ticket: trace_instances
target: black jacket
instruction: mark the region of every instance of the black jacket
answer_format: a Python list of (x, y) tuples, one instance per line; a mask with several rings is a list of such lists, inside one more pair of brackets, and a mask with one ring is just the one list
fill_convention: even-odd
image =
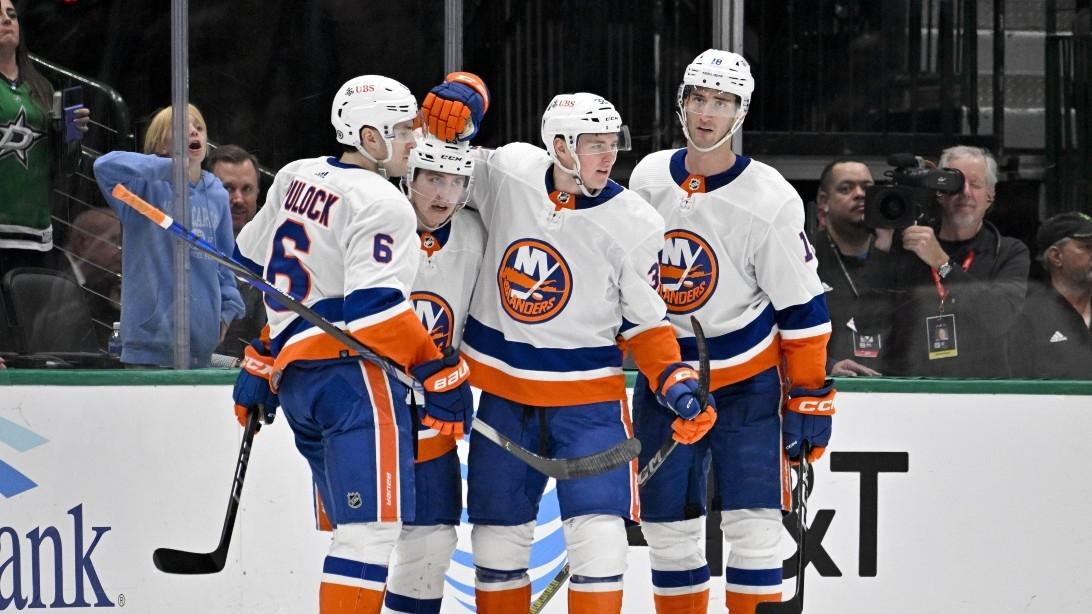
[(1011, 332), (1009, 343), (1009, 359), (1013, 376), (1025, 378), (1069, 379), (1092, 379), (1092, 332), (1076, 309), (1050, 285), (1037, 284), (1027, 297), (1021, 318)]

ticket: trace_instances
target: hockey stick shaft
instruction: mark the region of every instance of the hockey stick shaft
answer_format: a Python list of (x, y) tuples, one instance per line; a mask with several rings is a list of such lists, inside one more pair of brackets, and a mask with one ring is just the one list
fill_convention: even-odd
[(799, 476), (794, 495), (794, 504), (797, 523), (797, 552), (796, 591), (793, 597), (789, 600), (781, 602), (767, 602), (758, 604), (756, 614), (801, 614), (803, 610), (805, 572), (807, 565), (806, 545), (808, 484), (810, 468), (808, 457), (810, 450), (809, 444), (806, 440), (801, 446), (801, 454), (798, 468)]
[(252, 410), (249, 415), (240, 447), (220, 540), (215, 550), (209, 553), (191, 552), (165, 548), (156, 549), (153, 554), (153, 564), (164, 573), (181, 574), (206, 574), (220, 572), (224, 567), (239, 507), (247, 468), (255, 434), (260, 430), (260, 411)]
[[(710, 383), (710, 366), (707, 343), (702, 327), (696, 317), (691, 316), (691, 322), (694, 332), (698, 355), (699, 369), (699, 377), (698, 398), (700, 406), (704, 408), (708, 399)], [(638, 487), (643, 486), (662, 465), (664, 461), (679, 444), (672, 436), (661, 447), (640, 472), (638, 476)], [(529, 614), (539, 614), (545, 606), (559, 590), (570, 575), (570, 568), (567, 563), (551, 581), (531, 606)]]
[[(231, 270), (239, 279), (251, 285), (360, 355), (364, 359), (378, 366), (407, 387), (420, 389), (420, 385), (407, 374), (376, 354), (357, 339), (328, 321), (312, 309), (273, 285), (183, 226), (174, 221), (171, 217), (118, 183), (111, 192), (114, 197), (140, 213), (157, 225), (177, 236)], [(631, 460), (639, 453), (639, 441), (630, 439), (602, 452), (574, 459), (556, 459), (541, 457), (520, 446), (479, 419), (474, 419), (472, 428), (545, 475), (559, 479), (567, 479), (598, 474)]]

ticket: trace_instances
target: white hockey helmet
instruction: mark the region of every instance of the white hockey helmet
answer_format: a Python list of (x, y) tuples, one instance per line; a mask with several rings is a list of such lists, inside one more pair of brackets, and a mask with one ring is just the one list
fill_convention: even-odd
[(710, 151), (720, 146), (739, 130), (748, 111), (754, 87), (754, 82), (748, 62), (739, 54), (717, 49), (709, 49), (699, 54), (687, 67), (677, 93), (677, 111), (685, 137), (694, 146), (687, 129), (685, 103), (687, 98), (694, 87), (707, 88), (733, 94), (739, 98), (739, 107), (733, 124), (725, 136), (714, 145), (707, 148), (694, 147), (700, 151)]
[[(378, 164), (381, 170), (393, 157), (395, 149), (393, 143), (396, 137), (394, 126), (399, 123), (416, 119), (418, 112), (417, 102), (408, 88), (396, 80), (378, 75), (363, 75), (351, 79), (342, 85), (333, 100), (331, 111), (331, 123), (335, 130), (338, 142), (353, 147), (366, 158)], [(361, 147), (360, 130), (365, 126), (371, 126), (381, 133), (387, 147), (387, 156), (382, 160), (377, 160)]]
[[(541, 128), (542, 140), (551, 158), (558, 167), (575, 177), (580, 189), (588, 196), (595, 196), (586, 190), (580, 178), (580, 159), (577, 153), (577, 145), (579, 134), (618, 134), (618, 140), (614, 151), (628, 151), (630, 147), (630, 139), (628, 127), (623, 123), (620, 114), (610, 102), (595, 94), (581, 92), (570, 94), (561, 94), (554, 97), (543, 114)], [(557, 135), (562, 137), (575, 162), (575, 169), (567, 168), (557, 157), (553, 144)]]
[[(434, 230), (447, 222), (451, 216), (465, 205), (469, 199), (475, 163), (468, 143), (450, 143), (426, 133), (417, 139), (416, 147), (410, 151), (406, 176), (402, 180), (403, 191), (418, 211), (418, 206), (437, 201), (453, 204), (453, 208), (446, 218), (429, 223), (419, 211), (418, 218), (421, 225), (428, 230)], [(433, 171), (433, 175), (420, 176), (419, 171)]]

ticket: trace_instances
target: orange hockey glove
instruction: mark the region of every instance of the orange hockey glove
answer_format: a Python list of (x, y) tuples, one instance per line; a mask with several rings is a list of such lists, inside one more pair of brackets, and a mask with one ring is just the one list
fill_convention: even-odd
[(481, 78), (469, 72), (453, 72), (448, 75), (443, 83), (433, 88), (423, 101), (422, 108), (424, 123), (429, 133), (445, 141), (468, 141), (476, 135), (481, 124), (482, 119), (489, 106), (489, 92)]

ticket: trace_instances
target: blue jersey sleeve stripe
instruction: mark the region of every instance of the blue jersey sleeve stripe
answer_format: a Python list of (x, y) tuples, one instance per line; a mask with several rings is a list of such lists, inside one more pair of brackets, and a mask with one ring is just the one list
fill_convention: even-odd
[(829, 322), (830, 318), (826, 303), (825, 296), (819, 295), (805, 303), (788, 307), (777, 311), (776, 321), (780, 329), (787, 330), (809, 329)]
[[(710, 356), (713, 360), (730, 358), (745, 353), (769, 337), (771, 331), (776, 322), (775, 317), (775, 311), (772, 306), (768, 306), (753, 320), (742, 328), (722, 335), (708, 337), (707, 342)], [(696, 361), (698, 358), (695, 337), (690, 337), (678, 338), (682, 361)]]
[(518, 369), (533, 371), (550, 371), (559, 372), (588, 371), (609, 367), (621, 368), (622, 364), (622, 353), (616, 345), (584, 348), (565, 349), (557, 348), (542, 348), (526, 343), (506, 340), (502, 333), (483, 324), (472, 317), (468, 317), (464, 330), (464, 341), (478, 351)]
[(241, 264), (257, 276), (262, 277), (264, 272), (262, 266), (242, 255), (237, 245), (236, 245), (233, 252), (233, 259), (237, 262)]
[(402, 292), (394, 288), (386, 287), (354, 290), (344, 301), (344, 311), (345, 321), (351, 322), (358, 319), (386, 311), (406, 301)]

